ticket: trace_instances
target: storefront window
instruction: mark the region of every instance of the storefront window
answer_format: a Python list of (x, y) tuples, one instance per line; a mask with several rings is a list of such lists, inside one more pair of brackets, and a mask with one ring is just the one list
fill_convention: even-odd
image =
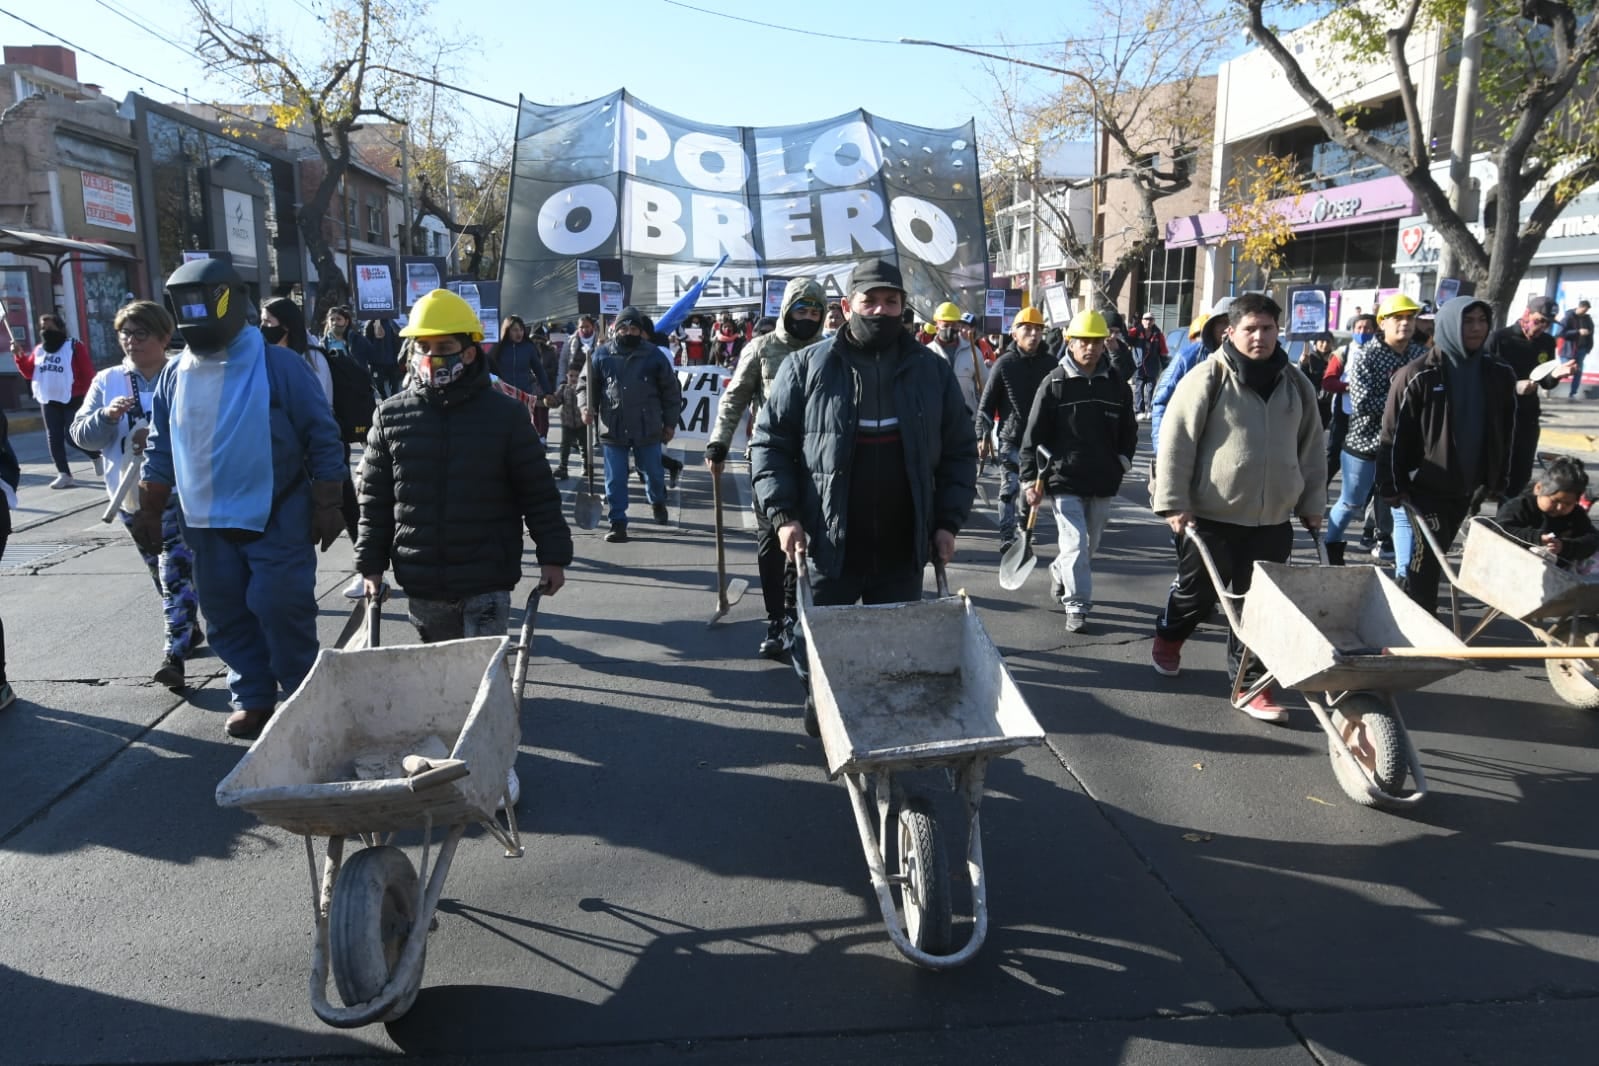
[(1145, 268), (1141, 299), (1133, 311), (1136, 316), (1148, 311), (1155, 313), (1161, 330), (1169, 331), (1190, 322), (1193, 316), (1194, 282), (1196, 263), (1196, 249), (1192, 247), (1172, 249), (1158, 247), (1151, 251)]
[[(1283, 249), (1284, 263), (1270, 273), (1269, 286), (1280, 293), (1288, 286), (1315, 284), (1337, 289), (1398, 288), (1399, 280), (1392, 264), (1397, 253), (1399, 224), (1396, 219), (1362, 226), (1307, 232), (1297, 236)], [(1250, 264), (1236, 259), (1233, 263), (1232, 292), (1263, 288), (1268, 280)]]

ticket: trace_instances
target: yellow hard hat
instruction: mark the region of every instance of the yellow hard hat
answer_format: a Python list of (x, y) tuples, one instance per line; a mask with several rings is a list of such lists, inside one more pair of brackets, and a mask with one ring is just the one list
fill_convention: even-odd
[(1190, 340), (1199, 338), (1201, 335), (1210, 317), (1208, 313), (1201, 313), (1189, 324), (1187, 335)]
[(1421, 305), (1408, 296), (1402, 293), (1397, 293), (1385, 299), (1378, 308), (1377, 317), (1379, 322), (1394, 315), (1409, 313), (1418, 313), (1421, 309)]
[(1104, 339), (1110, 334), (1105, 319), (1100, 312), (1093, 310), (1085, 310), (1075, 313), (1063, 335), (1068, 338), (1091, 339)]
[(1045, 319), (1037, 307), (1030, 306), (1020, 310), (1014, 319), (1011, 328), (1012, 332), (1021, 325), (1028, 324), (1042, 327), (1046, 325)]
[(938, 306), (935, 312), (934, 321), (938, 322), (959, 323), (963, 317), (961, 311), (954, 303), (946, 301)]
[(435, 337), (462, 334), (469, 335), (472, 341), (482, 341), (484, 333), (482, 324), (467, 302), (457, 294), (446, 289), (434, 289), (420, 297), (412, 307), (407, 323), (400, 331), (401, 337)]

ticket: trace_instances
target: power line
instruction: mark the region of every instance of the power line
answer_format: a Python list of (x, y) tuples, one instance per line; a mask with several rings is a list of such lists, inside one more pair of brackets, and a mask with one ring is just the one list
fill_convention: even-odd
[[(855, 43), (879, 45), (898, 45), (906, 43), (901, 39), (875, 38), (830, 33), (806, 28), (772, 23), (736, 15), (723, 11), (698, 7), (680, 0), (660, 0), (666, 4), (699, 13), (777, 31)], [(1011, 49), (1057, 47), (1069, 42), (1063, 38), (1049, 41), (981, 43), (969, 45), (976, 48)], [(1120, 40), (1124, 34), (1113, 34), (1097, 37), (1072, 37), (1073, 42), (1090, 43)], [(1229, 11), (1194, 21), (1191, 25), (1198, 26), (1230, 19), (1234, 17)]]

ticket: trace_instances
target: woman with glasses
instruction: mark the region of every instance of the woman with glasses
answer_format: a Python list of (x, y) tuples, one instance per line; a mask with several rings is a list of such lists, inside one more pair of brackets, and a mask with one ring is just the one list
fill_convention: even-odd
[[(100, 371), (92, 379), (82, 405), (69, 430), (72, 441), (79, 447), (104, 453), (106, 489), (111, 500), (121, 500), (118, 515), (128, 529), (139, 506), (137, 484), (153, 403), (154, 384), (166, 365), (166, 347), (175, 329), (173, 319), (161, 304), (138, 300), (119, 309), (113, 322), (124, 357), (120, 364)], [(163, 660), (152, 679), (177, 692), (185, 686), (185, 660), (205, 639), (199, 624), (197, 598), (193, 582), (193, 556), (184, 539), (179, 520), (179, 497), (173, 493), (162, 513), (162, 546), (157, 555), (138, 548), (162, 600), (165, 628)], [(125, 478), (135, 481), (134, 490), (120, 492)]]

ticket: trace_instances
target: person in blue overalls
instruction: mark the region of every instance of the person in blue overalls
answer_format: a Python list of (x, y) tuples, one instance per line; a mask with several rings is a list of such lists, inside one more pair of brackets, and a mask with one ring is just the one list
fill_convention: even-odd
[(160, 550), (162, 512), (175, 489), (179, 497), (184, 537), (193, 552), (195, 582), (214, 650), (228, 667), (232, 712), (225, 725), (228, 736), (253, 739), (264, 728), (281, 694), (293, 693), (309, 671), (317, 655), (314, 544), (326, 550), (345, 529), (340, 508), (345, 470), (338, 428), (315, 376), (295, 352), (266, 344), (259, 329), (247, 323), (248, 296), (230, 265), (211, 259), (184, 264), (167, 281), (167, 298), (187, 348), (158, 377), (153, 394), (151, 425), (139, 487), (139, 510), (130, 527), (137, 542), (148, 551)]

